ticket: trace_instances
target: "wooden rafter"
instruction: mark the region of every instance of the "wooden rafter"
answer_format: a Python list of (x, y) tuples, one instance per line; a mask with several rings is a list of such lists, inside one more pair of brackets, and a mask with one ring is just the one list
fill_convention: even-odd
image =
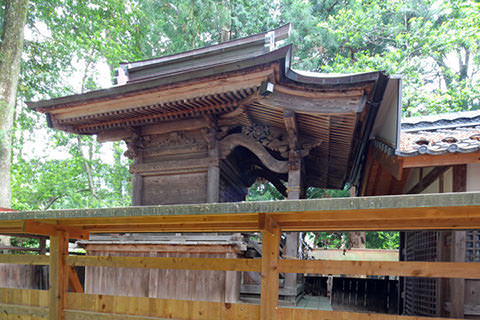
[(414, 186), (406, 193), (408, 194), (416, 194), (420, 193), (433, 183), (436, 179), (450, 168), (449, 166), (442, 166), (440, 167), (436, 167), (431, 171), (424, 177)]
[(297, 151), (299, 147), (298, 144), (298, 127), (295, 112), (291, 110), (285, 110), (283, 115), (284, 123), (288, 135), (288, 139), (290, 151)]

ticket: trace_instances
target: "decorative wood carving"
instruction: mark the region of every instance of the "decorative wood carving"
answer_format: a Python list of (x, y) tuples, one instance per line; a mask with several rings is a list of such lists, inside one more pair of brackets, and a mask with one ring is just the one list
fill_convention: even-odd
[(138, 151), (143, 148), (143, 140), (140, 134), (140, 130), (137, 128), (132, 128), (128, 128), (131, 132), (125, 140), (126, 146), (127, 144), (127, 149), (124, 154), (124, 155), (130, 159), (134, 159), (134, 158), (138, 157)]
[(283, 158), (288, 158), (288, 141), (285, 136), (284, 132), (280, 129), (264, 125), (253, 124), (255, 125), (248, 127), (242, 127), (242, 134), (260, 143), (267, 148), (273, 151), (279, 151)]
[(261, 143), (246, 135), (237, 133), (229, 135), (220, 141), (220, 158), (224, 159), (232, 152), (235, 147), (240, 146), (244, 147), (248, 149), (255, 154), (268, 169), (274, 172), (280, 173), (284, 173), (288, 172), (288, 162), (275, 159), (265, 148)]
[(187, 135), (183, 132), (176, 131), (178, 132), (172, 132), (166, 135), (162, 135), (148, 136), (143, 137), (144, 143), (150, 146), (166, 146), (189, 145), (193, 145), (197, 143), (197, 139), (196, 139), (191, 135)]

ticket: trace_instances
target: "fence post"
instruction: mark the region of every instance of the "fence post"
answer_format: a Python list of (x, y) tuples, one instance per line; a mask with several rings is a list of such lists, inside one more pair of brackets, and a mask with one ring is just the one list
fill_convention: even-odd
[(49, 292), (49, 319), (54, 320), (63, 320), (64, 316), (63, 312), (66, 304), (66, 298), (68, 290), (68, 267), (66, 263), (66, 259), (68, 255), (69, 234), (63, 231), (56, 231), (54, 235), (50, 236), (50, 260), (49, 281), (50, 285)]
[(262, 227), (262, 248), (261, 271), (261, 294), (260, 319), (265, 320), (276, 320), (277, 316), (276, 309), (278, 304), (279, 288), (279, 273), (278, 268), (280, 244), (280, 227), (269, 216), (261, 215), (260, 218), (261, 219), (260, 224)]

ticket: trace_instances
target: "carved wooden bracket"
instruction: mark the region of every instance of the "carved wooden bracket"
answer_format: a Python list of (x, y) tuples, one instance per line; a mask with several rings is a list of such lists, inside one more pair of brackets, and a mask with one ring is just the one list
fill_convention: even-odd
[(142, 142), (142, 138), (140, 134), (140, 130), (141, 129), (132, 127), (128, 129), (132, 132), (131, 133), (125, 140), (127, 146), (127, 150), (125, 151), (124, 155), (129, 158), (132, 159), (136, 158), (138, 155), (138, 150), (143, 148)]
[(281, 161), (274, 158), (266, 149), (261, 143), (250, 138), (242, 134), (236, 134), (229, 135), (219, 142), (220, 148), (220, 158), (225, 159), (233, 150), (236, 146), (241, 146), (246, 148), (255, 154), (268, 169), (274, 172), (280, 173), (284, 173), (288, 172), (288, 161)]

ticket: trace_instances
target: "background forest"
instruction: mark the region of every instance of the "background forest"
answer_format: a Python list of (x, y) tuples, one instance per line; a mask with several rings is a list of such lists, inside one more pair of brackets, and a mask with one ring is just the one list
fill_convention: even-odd
[[(341, 73), (384, 70), (389, 74), (402, 74), (404, 79), (403, 96), (404, 116), (420, 115), (480, 108), (480, 1), (438, 0), (227, 0), (31, 0), (28, 4), (21, 69), (19, 78), (11, 146), (11, 170), (12, 208), (20, 210), (124, 206), (130, 203), (130, 185), (127, 159), (123, 156), (124, 146), (119, 143), (99, 145), (93, 137), (71, 135), (46, 128), (46, 120), (26, 107), (25, 101), (52, 98), (109, 86), (119, 62), (140, 60), (179, 52), (261, 32), (291, 22), (294, 30), (289, 41), (295, 44), (294, 68), (312, 71)], [(259, 182), (251, 190), (250, 199), (275, 199), (280, 196), (272, 186)], [(312, 190), (308, 191), (309, 197), (348, 195), (348, 191)], [(0, 2), (0, 25), (5, 27), (6, 0)], [(389, 233), (376, 246), (392, 247)], [(377, 237), (369, 242), (379, 241)]]

